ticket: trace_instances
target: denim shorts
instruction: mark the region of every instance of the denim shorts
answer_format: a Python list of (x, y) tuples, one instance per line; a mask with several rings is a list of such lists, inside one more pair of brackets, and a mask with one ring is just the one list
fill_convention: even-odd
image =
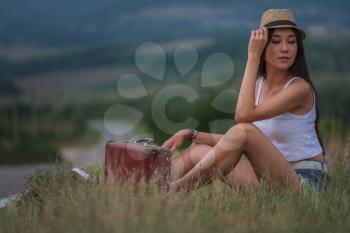
[(302, 161), (291, 162), (292, 167), (294, 168), (301, 181), (302, 188), (310, 187), (314, 188), (319, 191), (324, 191), (326, 187), (327, 181), (328, 180), (327, 169), (328, 169), (326, 164), (322, 162), (313, 160), (300, 160)]
[(327, 183), (328, 176), (326, 172), (320, 170), (312, 169), (297, 169), (295, 170), (300, 179), (302, 187), (303, 188), (310, 187), (314, 188), (318, 191), (322, 192), (325, 191), (325, 190)]

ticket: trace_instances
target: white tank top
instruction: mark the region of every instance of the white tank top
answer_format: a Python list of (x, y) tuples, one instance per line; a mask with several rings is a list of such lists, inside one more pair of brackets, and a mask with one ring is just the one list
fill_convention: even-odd
[[(303, 115), (298, 115), (288, 112), (279, 115), (268, 119), (252, 122), (255, 125), (267, 136), (289, 162), (311, 158), (323, 152), (322, 148), (318, 139), (315, 128), (316, 111), (315, 102), (315, 94), (313, 90), (314, 101), (312, 108), (309, 112)], [(258, 90), (256, 98), (255, 105), (258, 105), (262, 88), (265, 82), (265, 78), (260, 77), (259, 80)], [(294, 77), (287, 82), (283, 88), (284, 89), (293, 81), (301, 78), (297, 77)]]

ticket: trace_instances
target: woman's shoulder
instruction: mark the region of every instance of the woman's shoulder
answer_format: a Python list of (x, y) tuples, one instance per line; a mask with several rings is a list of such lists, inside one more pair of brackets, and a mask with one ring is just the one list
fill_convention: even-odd
[(285, 85), (284, 89), (285, 88), (289, 86), (293, 86), (292, 85), (298, 86), (298, 88), (306, 89), (307, 90), (311, 91), (312, 88), (309, 82), (307, 82), (304, 78), (296, 76), (297, 77), (293, 77), (289, 79)]
[(309, 82), (304, 79), (305, 78), (299, 77), (294, 77), (288, 81), (285, 86), (284, 89), (288, 89), (292, 92), (289, 93), (292, 95), (299, 96), (297, 97), (303, 99), (303, 102), (307, 102), (308, 100), (308, 98), (313, 98), (311, 97), (312, 95), (313, 89)]

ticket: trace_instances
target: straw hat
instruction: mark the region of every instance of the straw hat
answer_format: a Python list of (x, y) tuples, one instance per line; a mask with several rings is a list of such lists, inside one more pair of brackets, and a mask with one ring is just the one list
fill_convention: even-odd
[(295, 28), (300, 32), (301, 38), (303, 41), (305, 38), (305, 32), (300, 28), (298, 26), (295, 21), (295, 19), (292, 12), (288, 9), (269, 9), (264, 12), (261, 18), (260, 27), (264, 26), (268, 28), (282, 28), (286, 27)]

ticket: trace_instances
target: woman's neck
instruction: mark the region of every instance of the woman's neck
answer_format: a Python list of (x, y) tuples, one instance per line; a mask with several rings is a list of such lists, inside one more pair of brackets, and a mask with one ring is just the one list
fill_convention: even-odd
[(267, 67), (266, 79), (265, 82), (266, 88), (271, 90), (276, 88), (278, 89), (283, 86), (284, 86), (288, 79), (290, 79), (291, 76), (288, 70), (284, 70), (270, 69)]

